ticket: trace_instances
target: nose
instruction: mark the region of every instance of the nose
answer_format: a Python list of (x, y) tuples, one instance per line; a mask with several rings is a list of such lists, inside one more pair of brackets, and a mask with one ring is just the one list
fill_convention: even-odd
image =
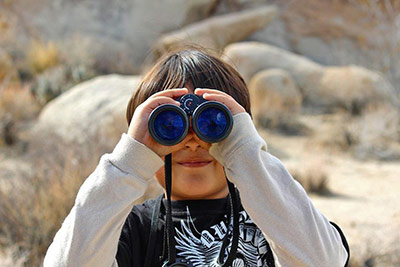
[(192, 129), (193, 128), (190, 128), (187, 135), (187, 142), (185, 144), (185, 148), (192, 150), (190, 151), (195, 151), (199, 148), (201, 147), (199, 141), (198, 137), (195, 134)]

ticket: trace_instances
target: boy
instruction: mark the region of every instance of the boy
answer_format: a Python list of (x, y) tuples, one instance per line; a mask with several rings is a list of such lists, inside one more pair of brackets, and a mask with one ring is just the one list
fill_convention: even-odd
[[(331, 224), (313, 205), (303, 189), (291, 176), (279, 160), (267, 152), (267, 146), (256, 130), (251, 119), (249, 95), (243, 79), (232, 67), (215, 57), (194, 48), (171, 53), (163, 58), (146, 74), (129, 103), (127, 111), (128, 131), (124, 134), (112, 153), (103, 156), (97, 168), (84, 183), (78, 193), (75, 204), (49, 248), (44, 262), (44, 266), (160, 266), (168, 260), (178, 258), (186, 263), (178, 266), (344, 266), (348, 261), (348, 250), (340, 230)], [(165, 146), (156, 142), (149, 133), (147, 124), (150, 113), (161, 104), (180, 105), (176, 98), (191, 92), (207, 100), (225, 104), (233, 115), (233, 129), (229, 136), (221, 142), (211, 144), (200, 139), (190, 128), (186, 137), (177, 145)], [(151, 200), (133, 207), (134, 201), (143, 195), (153, 177), (165, 188), (164, 159), (171, 153), (172, 179), (172, 226), (168, 227), (165, 216), (169, 207), (161, 199)], [(240, 193), (241, 204), (238, 211), (234, 212), (235, 190), (229, 190), (228, 180), (233, 183)], [(239, 230), (235, 233), (235, 219), (231, 219), (232, 212), (234, 217), (239, 215)], [(172, 239), (167, 239), (171, 232), (175, 234)]]

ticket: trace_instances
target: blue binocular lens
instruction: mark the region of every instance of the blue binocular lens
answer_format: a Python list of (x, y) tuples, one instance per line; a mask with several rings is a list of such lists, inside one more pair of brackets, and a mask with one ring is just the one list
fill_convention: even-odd
[(157, 135), (166, 140), (175, 140), (177, 139), (184, 134), (185, 129), (185, 125), (184, 118), (177, 113), (171, 110), (166, 110), (162, 112), (161, 112), (156, 118), (154, 122), (155, 127), (154, 129)]
[(221, 103), (213, 101), (205, 101), (202, 97), (192, 94), (187, 94), (177, 99), (181, 103), (180, 107), (169, 104), (162, 105), (158, 107), (150, 114), (148, 123), (150, 135), (159, 143), (165, 145), (173, 145), (177, 144), (183, 140), (187, 134), (189, 127), (189, 117), (191, 117), (193, 130), (198, 137), (202, 140), (211, 143), (219, 142), (227, 137), (232, 129), (233, 121), (232, 116), (228, 108)]
[(188, 119), (184, 111), (178, 107), (170, 104), (168, 104), (157, 107), (151, 114), (148, 121), (149, 131), (151, 135), (158, 143), (166, 145), (173, 145), (178, 143), (182, 141), (187, 134), (189, 126)]
[(195, 113), (193, 117), (192, 122), (194, 122), (192, 126), (194, 130), (199, 137), (199, 138), (203, 140), (211, 143), (221, 139), (221, 137), (226, 137), (225, 135), (230, 125), (229, 121), (230, 119), (228, 115), (227, 115), (225, 111), (217, 107), (211, 106), (208, 107), (206, 106)]

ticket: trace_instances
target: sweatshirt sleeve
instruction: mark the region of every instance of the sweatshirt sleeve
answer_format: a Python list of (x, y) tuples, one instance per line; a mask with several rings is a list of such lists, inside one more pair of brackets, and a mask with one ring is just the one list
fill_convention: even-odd
[(153, 178), (154, 173), (164, 164), (162, 159), (156, 154), (145, 146), (124, 133), (112, 153), (103, 155), (94, 172), (88, 177), (79, 190), (73, 207), (57, 233), (45, 256), (44, 267), (63, 266), (117, 266), (115, 259), (119, 240), (123, 225), (134, 204), (135, 200), (139, 199), (145, 192)]
[(267, 152), (267, 146), (263, 139), (259, 136), (248, 113), (241, 113), (234, 116), (234, 124), (231, 134), (224, 140), (211, 146), (210, 153), (224, 166), (228, 179), (236, 185), (240, 192), (242, 204), (252, 219), (262, 231), (270, 244), (275, 256), (275, 260), (278, 266), (344, 266), (347, 258), (347, 253), (342, 243), (340, 235), (324, 216), (314, 206), (304, 190), (298, 182), (294, 180), (282, 163), (278, 159)]

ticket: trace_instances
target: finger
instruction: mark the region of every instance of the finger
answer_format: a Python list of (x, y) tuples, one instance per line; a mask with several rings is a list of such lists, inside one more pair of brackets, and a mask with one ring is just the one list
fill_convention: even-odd
[(206, 100), (211, 101), (217, 101), (222, 103), (226, 105), (230, 104), (236, 101), (231, 97), (228, 95), (219, 94), (215, 93), (205, 93), (201, 96)]
[(197, 95), (202, 96), (206, 93), (222, 94), (227, 95), (225, 92), (215, 89), (205, 88), (196, 88), (194, 92)]
[(180, 106), (180, 103), (172, 98), (165, 96), (156, 96), (158, 97), (150, 98), (146, 101), (146, 107), (151, 108), (149, 109), (154, 109), (159, 106), (165, 104), (170, 104), (178, 106)]
[(235, 99), (229, 95), (224, 93), (225, 94), (215, 93), (204, 93), (202, 97), (206, 100), (209, 101), (216, 101), (221, 103), (227, 106), (230, 111), (231, 111), (232, 115), (234, 115), (238, 113), (245, 112), (245, 109), (238, 103), (237, 103)]
[(176, 98), (180, 96), (188, 93), (188, 89), (186, 88), (175, 88), (173, 89), (169, 89), (158, 92), (152, 95), (151, 98), (160, 96), (164, 96), (172, 98)]

